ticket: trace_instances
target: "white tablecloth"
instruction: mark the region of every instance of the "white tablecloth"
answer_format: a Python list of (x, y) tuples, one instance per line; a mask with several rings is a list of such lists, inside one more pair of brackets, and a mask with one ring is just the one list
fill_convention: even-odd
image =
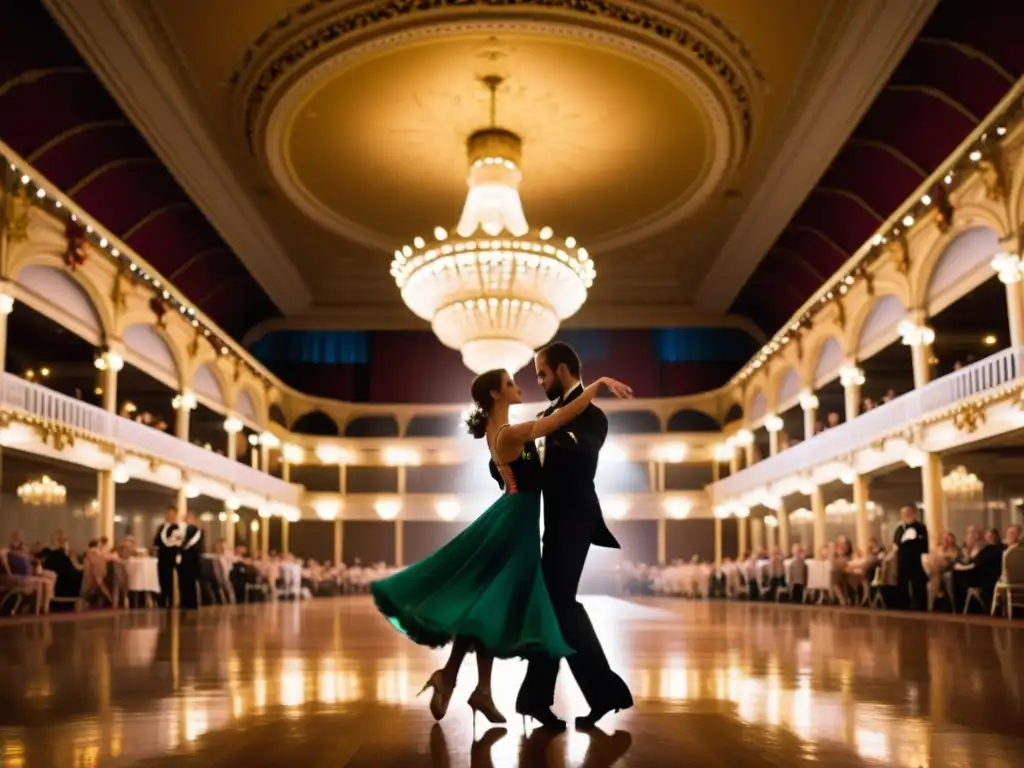
[(127, 575), (129, 591), (159, 593), (160, 589), (157, 565), (157, 559), (152, 557), (132, 557), (124, 562)]
[(300, 594), (301, 590), (302, 568), (300, 564), (292, 562), (282, 562), (277, 565), (279, 565), (282, 588), (281, 592), (283, 595), (296, 596)]
[(807, 572), (807, 583), (806, 588), (810, 590), (831, 590), (832, 584), (832, 576), (833, 570), (831, 561), (825, 560), (806, 560)]

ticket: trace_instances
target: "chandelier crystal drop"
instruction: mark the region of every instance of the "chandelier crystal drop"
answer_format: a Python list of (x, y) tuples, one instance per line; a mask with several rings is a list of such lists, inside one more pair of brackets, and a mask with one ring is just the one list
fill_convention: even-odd
[(495, 95), (503, 79), (488, 76), (482, 80), (490, 91), (491, 127), (475, 131), (467, 141), (469, 167), (468, 192), (460, 220), (453, 234), (437, 226), (430, 241), (416, 236), (412, 244), (395, 251), (391, 271), (405, 304), (419, 317), (430, 322), (435, 335), (446, 346), (461, 351), (464, 364), (475, 373), (502, 367), (514, 374), (532, 358), (535, 349), (552, 340), (562, 321), (576, 313), (585, 301), (596, 274), (590, 255), (571, 236), (556, 240), (550, 226), (532, 230), (526, 221), (519, 193), (522, 141), (518, 135), (495, 125)]
[(40, 478), (28, 481), (17, 488), (17, 495), (22, 502), (34, 506), (58, 506), (64, 504), (67, 498), (67, 492), (66, 487), (55, 481), (46, 474)]

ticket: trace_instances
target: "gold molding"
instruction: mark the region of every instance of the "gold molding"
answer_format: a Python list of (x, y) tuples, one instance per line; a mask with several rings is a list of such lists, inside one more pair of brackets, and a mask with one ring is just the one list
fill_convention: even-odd
[[(634, 35), (652, 36), (652, 44), (674, 45), (702, 75), (716, 81), (723, 90), (731, 95), (742, 125), (744, 153), (751, 143), (754, 119), (752, 97), (742, 75), (702, 32), (680, 20), (611, 0), (379, 0), (376, 4), (363, 6), (320, 23), (277, 51), (250, 80), (251, 86), (243, 97), (243, 130), (249, 150), (255, 154), (258, 117), (273, 91), (281, 82), (295, 78), (297, 69), (323, 54), (324, 50), (349, 38), (365, 39), (368, 30), (401, 22), (412, 23), (421, 18), (428, 22), (450, 20), (453, 13), (484, 15), (495, 18), (500, 14), (535, 15), (539, 11), (554, 21), (557, 14), (576, 19), (583, 18), (589, 26), (603, 22), (623, 27)], [(747, 63), (751, 65), (755, 80), (762, 84), (766, 78), (752, 63), (747, 52)], [(270, 39), (269, 29), (257, 40), (260, 47)], [(248, 66), (254, 58), (248, 50), (243, 58), (243, 67)], [(238, 71), (232, 77), (233, 86), (241, 79)], [(291, 23), (282, 20), (274, 28), (283, 28)]]
[(986, 420), (985, 405), (980, 402), (969, 402), (959, 407), (953, 414), (953, 424), (956, 429), (967, 434), (973, 434)]

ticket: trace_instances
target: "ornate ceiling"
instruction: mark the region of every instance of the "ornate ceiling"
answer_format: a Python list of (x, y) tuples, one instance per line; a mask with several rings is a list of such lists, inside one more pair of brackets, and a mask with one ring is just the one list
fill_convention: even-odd
[(595, 0), (399, 0), (358, 3), (348, 0), (132, 0), (44, 0), (53, 16), (183, 188), (285, 316), (259, 327), (414, 328), (421, 324), (405, 310), (387, 271), (394, 246), (456, 220), (465, 193), (464, 137), (488, 121), (481, 75), (498, 73), (507, 78), (498, 97), (498, 122), (524, 137), (522, 200), (531, 223), (574, 235), (587, 244), (597, 263), (598, 280), (575, 325), (613, 327), (722, 323), (723, 314), (826, 167), (923, 24), (935, 2), (863, 0), (775, 0), (770, 12), (748, 0), (612, 3)]

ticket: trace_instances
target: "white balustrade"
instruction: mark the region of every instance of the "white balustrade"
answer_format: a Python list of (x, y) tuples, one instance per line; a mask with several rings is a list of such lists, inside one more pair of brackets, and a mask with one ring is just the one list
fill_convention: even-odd
[(192, 473), (281, 503), (298, 506), (301, 496), (301, 488), (158, 430), (22, 379), (5, 372), (0, 378), (0, 405), (57, 424), (61, 424), (111, 442), (119, 449), (143, 454), (178, 466)]
[(1024, 347), (1015, 347), (1003, 351), (933, 381), (921, 388), (909, 392), (858, 416), (852, 420), (827, 430), (710, 486), (712, 497), (717, 501), (733, 499), (839, 458), (913, 425), (928, 416), (937, 414), (962, 402), (991, 394), (1021, 377), (1024, 360)]

